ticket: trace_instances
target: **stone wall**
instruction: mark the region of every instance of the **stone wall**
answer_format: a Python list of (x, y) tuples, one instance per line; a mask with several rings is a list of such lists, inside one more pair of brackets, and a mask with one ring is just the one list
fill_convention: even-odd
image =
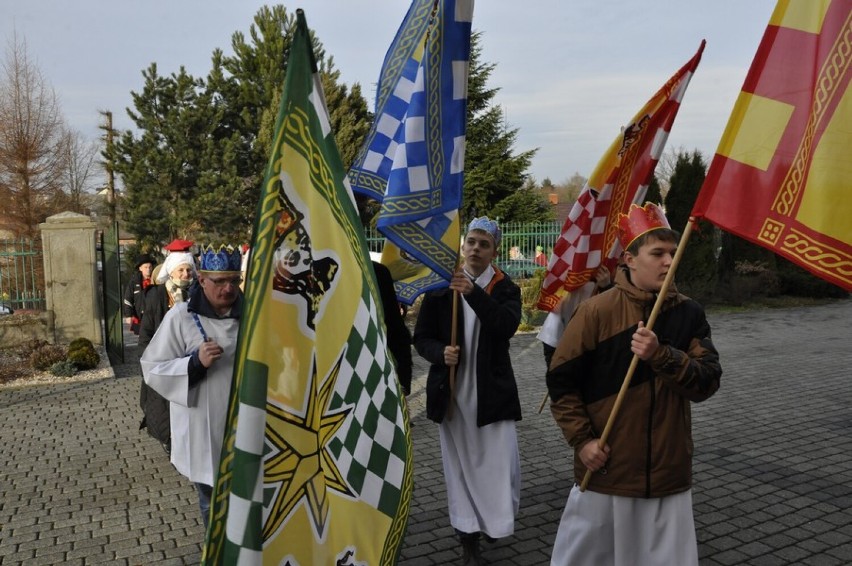
[(0, 316), (0, 343), (4, 349), (16, 347), (36, 339), (54, 343), (54, 336), (53, 317), (51, 311), (17, 311), (12, 314)]

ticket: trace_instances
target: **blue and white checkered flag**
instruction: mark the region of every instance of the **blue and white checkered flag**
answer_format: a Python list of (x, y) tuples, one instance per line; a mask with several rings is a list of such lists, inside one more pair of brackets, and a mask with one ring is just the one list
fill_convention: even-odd
[[(398, 250), (386, 251), (384, 260), (395, 274), (399, 298), (407, 302), (428, 289), (446, 285), (456, 267), (459, 240), (458, 213), (462, 200), (468, 71), (473, 0), (414, 0), (386, 57), (379, 84), (375, 122), (359, 156), (348, 174), (353, 190), (382, 202), (377, 225), (380, 231)], [(393, 260), (409, 264), (406, 274)]]
[(354, 191), (381, 202), (384, 196), (397, 145), (395, 139), (407, 113), (417, 74), (421, 64), (425, 37), (430, 23), (435, 0), (414, 0), (401, 25), (385, 57), (377, 88), (375, 120), (358, 157), (349, 172), (350, 183)]

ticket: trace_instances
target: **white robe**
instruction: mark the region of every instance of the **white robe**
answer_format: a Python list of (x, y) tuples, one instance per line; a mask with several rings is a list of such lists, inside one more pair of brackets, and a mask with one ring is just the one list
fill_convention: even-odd
[(203, 343), (203, 337), (185, 303), (178, 303), (167, 312), (158, 330), (145, 350), (140, 360), (145, 383), (170, 401), (170, 423), (172, 444), (171, 462), (180, 473), (195, 483), (213, 485), (222, 445), (230, 392), (239, 324), (239, 320), (231, 318), (217, 319), (198, 317), (208, 338), (219, 344), (224, 350), (222, 357), (207, 370), (207, 375), (195, 388), (189, 389), (188, 367), (190, 356)]
[(557, 346), (568, 322), (573, 315), (580, 303), (592, 296), (596, 287), (597, 283), (593, 280), (572, 292), (562, 300), (554, 311), (549, 313), (543, 323), (537, 336), (538, 340), (554, 348)]
[[(505, 420), (481, 427), (476, 425), (477, 405), (476, 354), (480, 331), (479, 319), (464, 299), (460, 297), (459, 304), (463, 306), (464, 330), (461, 361), (457, 372), (451, 418), (443, 421), (439, 427), (442, 456), (451, 526), (464, 533), (483, 532), (490, 537), (499, 538), (513, 534), (515, 518), (518, 512), (520, 496), (520, 463), (515, 421)], [(489, 266), (476, 281), (477, 286), (486, 287), (494, 275), (494, 269)]]
[(576, 484), (570, 493), (558, 528), (550, 566), (698, 566), (697, 543), (693, 518), (691, 490), (674, 495), (647, 499), (607, 495), (589, 491), (581, 492)]

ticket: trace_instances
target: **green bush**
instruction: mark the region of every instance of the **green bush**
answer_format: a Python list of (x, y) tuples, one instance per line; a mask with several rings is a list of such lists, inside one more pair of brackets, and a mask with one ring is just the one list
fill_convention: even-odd
[(72, 341), (69, 345), (68, 349), (69, 353), (76, 350), (81, 349), (94, 349), (93, 343), (88, 339), (84, 337), (80, 337)]
[(786, 295), (802, 297), (827, 298), (847, 298), (850, 294), (842, 288), (826, 281), (812, 274), (806, 270), (786, 260), (779, 260), (779, 277), (781, 290)]
[(78, 370), (75, 364), (68, 360), (63, 360), (52, 365), (49, 370), (51, 374), (62, 377), (70, 377), (76, 374)]
[(522, 312), (520, 330), (530, 330), (535, 327), (541, 325), (548, 314), (537, 309), (537, 304), (543, 280), (546, 274), (546, 269), (536, 270), (532, 278), (519, 282), (519, 286), (521, 290)]
[(79, 348), (68, 353), (67, 359), (76, 366), (78, 370), (87, 370), (96, 368), (100, 361), (100, 356), (93, 348)]
[(65, 348), (55, 345), (45, 344), (31, 353), (29, 360), (30, 365), (35, 369), (41, 371), (46, 371), (57, 362), (65, 361), (67, 354)]

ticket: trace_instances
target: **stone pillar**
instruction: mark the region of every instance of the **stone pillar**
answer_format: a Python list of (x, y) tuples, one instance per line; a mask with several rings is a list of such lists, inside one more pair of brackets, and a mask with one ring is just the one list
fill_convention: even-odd
[(96, 344), (103, 344), (100, 320), (100, 300), (97, 281), (96, 224), (87, 216), (71, 212), (63, 212), (48, 218), (40, 225), (43, 247), (46, 302), (46, 308), (54, 314), (54, 338), (56, 342), (67, 343), (79, 337), (86, 337)]

